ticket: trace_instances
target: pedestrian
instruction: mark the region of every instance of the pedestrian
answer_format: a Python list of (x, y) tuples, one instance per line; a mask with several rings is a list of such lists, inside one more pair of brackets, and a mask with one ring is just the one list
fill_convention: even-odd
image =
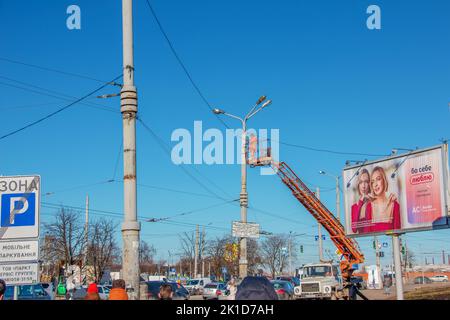
[(101, 300), (99, 295), (98, 292), (98, 288), (96, 283), (92, 283), (88, 286), (87, 293), (84, 300)]
[(4, 296), (6, 289), (6, 284), (4, 280), (0, 279), (0, 301), (3, 300), (4, 300)]
[(160, 288), (160, 291), (158, 295), (160, 300), (172, 300), (173, 296), (173, 293), (172, 288), (170, 284), (162, 284)]
[(392, 285), (392, 280), (391, 276), (387, 275), (385, 275), (383, 279), (384, 294), (389, 295), (390, 295), (390, 289)]
[(227, 300), (235, 300), (236, 298), (236, 294), (237, 290), (236, 281), (233, 277), (229, 282), (227, 286), (227, 291), (228, 289), (229, 293), (227, 297)]
[(112, 284), (112, 288), (110, 291), (109, 296), (109, 300), (128, 300), (128, 296), (126, 291), (125, 288), (125, 281), (122, 279), (115, 279)]
[(258, 277), (248, 276), (242, 281), (237, 290), (235, 300), (278, 300), (278, 297), (276, 293), (274, 288), (270, 282), (266, 277)]

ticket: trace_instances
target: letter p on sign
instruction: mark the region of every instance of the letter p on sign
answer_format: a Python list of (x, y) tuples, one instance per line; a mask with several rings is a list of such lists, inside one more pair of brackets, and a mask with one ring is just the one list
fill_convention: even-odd
[(29, 226), (33, 226), (35, 223), (35, 193), (22, 193), (20, 194), (3, 194), (1, 200), (1, 227), (10, 227)]

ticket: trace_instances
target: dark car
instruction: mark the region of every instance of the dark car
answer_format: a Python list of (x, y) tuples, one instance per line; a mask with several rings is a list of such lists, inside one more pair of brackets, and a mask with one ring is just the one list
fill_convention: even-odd
[(77, 287), (79, 288), (75, 288), (70, 294), (69, 299), (72, 300), (84, 300), (87, 294), (87, 289), (83, 287)]
[(158, 281), (147, 281), (146, 283), (148, 287), (148, 291), (147, 296), (149, 300), (158, 300), (159, 298), (158, 293), (159, 295), (161, 285), (166, 284), (170, 284), (172, 288), (173, 296), (173, 300), (188, 300), (189, 298), (189, 292), (181, 285), (174, 282)]
[(288, 281), (289, 282), (295, 287), (298, 286), (300, 286), (300, 279), (296, 277), (292, 276), (279, 276), (275, 278), (277, 279), (276, 280)]
[(279, 300), (292, 300), (294, 295), (294, 288), (292, 284), (288, 281), (278, 280), (272, 280), (271, 282), (278, 296)]
[[(31, 285), (25, 285), (17, 286), (18, 294), (18, 300), (51, 300), (51, 296), (47, 293), (41, 284), (33, 284)], [(7, 286), (4, 296), (4, 300), (14, 300), (14, 286)]]
[(414, 284), (428, 284), (433, 282), (430, 278), (426, 277), (423, 277), (419, 276), (421, 277), (416, 277), (414, 280)]

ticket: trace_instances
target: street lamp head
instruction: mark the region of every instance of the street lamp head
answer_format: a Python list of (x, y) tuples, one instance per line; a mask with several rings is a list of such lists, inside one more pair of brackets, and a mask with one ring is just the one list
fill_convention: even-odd
[(325, 173), (326, 175), (326, 172), (322, 170), (320, 170), (319, 173), (320, 174), (324, 175)]
[(213, 113), (216, 114), (223, 114), (226, 112), (220, 109), (216, 108), (214, 110), (213, 108)]
[(258, 105), (262, 103), (262, 102), (266, 100), (266, 96), (261, 96), (256, 103)]
[(269, 100), (267, 101), (263, 104), (261, 108), (265, 108), (266, 107), (272, 103), (272, 100)]

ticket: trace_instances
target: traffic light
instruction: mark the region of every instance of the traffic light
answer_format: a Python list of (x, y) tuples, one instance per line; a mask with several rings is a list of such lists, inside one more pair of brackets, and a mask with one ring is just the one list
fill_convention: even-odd
[(376, 242), (377, 241), (373, 240), (373, 248), (376, 249)]
[(303, 245), (300, 245), (300, 252), (303, 253)]
[(406, 252), (405, 246), (402, 246), (401, 251), (404, 256)]

